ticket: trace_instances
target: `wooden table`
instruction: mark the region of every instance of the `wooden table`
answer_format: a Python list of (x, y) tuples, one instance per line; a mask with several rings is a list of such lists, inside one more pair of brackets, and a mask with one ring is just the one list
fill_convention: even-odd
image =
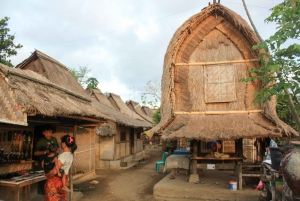
[[(215, 166), (214, 170), (215, 169), (232, 169), (236, 166), (234, 165), (238, 165), (238, 163), (243, 161), (243, 158), (241, 157), (224, 157), (220, 158), (212, 157), (192, 157), (194, 158), (190, 158), (190, 160), (205, 161), (212, 161), (217, 162), (221, 162), (223, 163), (218, 163), (214, 164)], [(197, 169), (199, 165), (199, 168), (203, 169), (207, 169), (207, 164), (202, 164), (197, 164)], [(236, 163), (224, 163), (224, 161), (233, 161)]]
[[(239, 190), (242, 190), (242, 178), (245, 177), (256, 177), (260, 178), (262, 173), (262, 164), (260, 163), (240, 163), (238, 164), (239, 168), (238, 170), (239, 182)], [(255, 170), (258, 169), (260, 170)]]
[(189, 164), (190, 160), (189, 159), (190, 156), (186, 155), (173, 155), (175, 154), (168, 156), (166, 159), (164, 168), (164, 172), (168, 169), (172, 169), (173, 171), (173, 175), (175, 176), (177, 171), (181, 170), (185, 170), (186, 171), (186, 175), (188, 175), (189, 167), (190, 167)]
[[(3, 186), (17, 188), (18, 198), (18, 200), (23, 200), (21, 201), (27, 200), (25, 201), (30, 201), (30, 185), (34, 183), (36, 183), (40, 181), (48, 179), (43, 175), (38, 175), (40, 176), (34, 176), (26, 178), (24, 178), (24, 180), (19, 181), (1, 180), (0, 181), (0, 186)], [(21, 194), (20, 196), (22, 190), (23, 189), (22, 197)]]

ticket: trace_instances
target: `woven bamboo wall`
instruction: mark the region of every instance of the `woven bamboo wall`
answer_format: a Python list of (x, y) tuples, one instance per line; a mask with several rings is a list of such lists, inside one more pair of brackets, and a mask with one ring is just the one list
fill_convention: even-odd
[(247, 163), (254, 163), (256, 160), (256, 146), (255, 148), (254, 143), (255, 139), (243, 139), (243, 155), (248, 159), (244, 159), (244, 162)]
[[(95, 133), (94, 135), (93, 129), (89, 129), (77, 128), (76, 137), (77, 149), (74, 154), (74, 160), (72, 168), (72, 174), (74, 175), (78, 173), (87, 173), (95, 170), (95, 162), (94, 137)], [(69, 127), (57, 127), (56, 129), (55, 136), (59, 143), (61, 137), (66, 134), (73, 136), (73, 128)]]
[(16, 99), (13, 92), (7, 84), (5, 80), (2, 78), (0, 78), (0, 112), (0, 119), (2, 119), (4, 121), (8, 121), (19, 122), (21, 126), (22, 125), (25, 125), (27, 122), (27, 116), (26, 114), (22, 112), (21, 107), (16, 101)]

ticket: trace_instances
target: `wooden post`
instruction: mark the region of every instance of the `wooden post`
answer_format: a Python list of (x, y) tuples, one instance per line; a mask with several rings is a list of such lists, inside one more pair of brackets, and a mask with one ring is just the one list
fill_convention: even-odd
[[(193, 158), (196, 158), (198, 154), (197, 153), (198, 149), (198, 145), (197, 147), (198, 143), (197, 140), (194, 140), (193, 143)], [(193, 174), (197, 174), (197, 160), (193, 160), (192, 167), (193, 165)]]
[(242, 190), (242, 164), (238, 163), (238, 171), (239, 185), (239, 190)]
[[(197, 172), (197, 160), (192, 160), (192, 168), (193, 172), (191, 175), (190, 173), (189, 182), (194, 182), (199, 181), (199, 176)], [(192, 158), (196, 158), (198, 154), (198, 142), (197, 140), (193, 140), (193, 154)]]
[[(69, 201), (73, 200), (73, 173), (72, 175), (73, 169), (73, 164), (70, 168), (69, 173), (69, 183), (71, 192), (69, 193), (68, 200)], [(73, 130), (73, 136), (75, 139), (77, 130), (77, 125), (74, 125)], [(74, 158), (75, 160), (75, 157)]]

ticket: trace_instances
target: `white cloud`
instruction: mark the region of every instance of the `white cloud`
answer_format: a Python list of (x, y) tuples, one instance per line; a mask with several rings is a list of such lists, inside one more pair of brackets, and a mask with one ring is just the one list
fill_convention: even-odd
[(141, 25), (137, 28), (136, 32), (135, 32), (139, 39), (140, 40), (143, 42), (148, 42), (150, 40), (153, 35), (157, 35), (160, 32), (158, 24), (153, 21), (150, 21), (149, 23)]

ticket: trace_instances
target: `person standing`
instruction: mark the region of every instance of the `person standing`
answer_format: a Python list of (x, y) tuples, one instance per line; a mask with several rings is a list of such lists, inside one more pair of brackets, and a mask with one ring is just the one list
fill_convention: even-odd
[(74, 155), (73, 157), (74, 152), (77, 148), (75, 138), (69, 135), (64, 135), (61, 139), (61, 148), (63, 151), (63, 153), (59, 154), (58, 159), (58, 169), (62, 169), (64, 170), (64, 174), (63, 178), (59, 177), (57, 174), (56, 168), (53, 168), (47, 175), (46, 173), (47, 180), (45, 184), (44, 191), (45, 189), (45, 201), (66, 201), (67, 199), (67, 191), (64, 190), (64, 184), (68, 179), (68, 174), (74, 159)]
[[(58, 148), (59, 146), (56, 138), (52, 136), (53, 132), (52, 131), (52, 126), (50, 125), (46, 125), (45, 127), (44, 125), (42, 132), (44, 137), (40, 138), (37, 143), (35, 148), (34, 155), (35, 156), (37, 156), (39, 160), (39, 169), (42, 169), (41, 165), (42, 161), (43, 160), (45, 155), (49, 154), (49, 145), (53, 143), (57, 145)], [(38, 194), (43, 195), (45, 195), (44, 188), (44, 187), (46, 180), (45, 180), (38, 182)]]

